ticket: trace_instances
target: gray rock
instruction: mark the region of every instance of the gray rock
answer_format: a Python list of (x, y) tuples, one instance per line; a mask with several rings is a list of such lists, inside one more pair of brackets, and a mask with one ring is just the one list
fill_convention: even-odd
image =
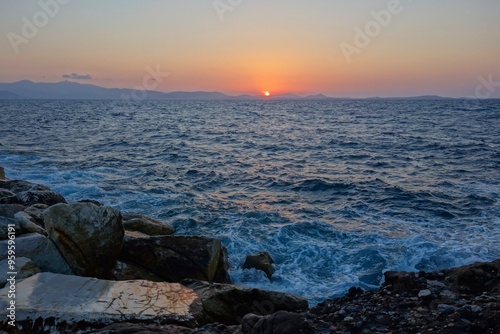
[[(73, 274), (72, 270), (53, 242), (48, 238), (35, 232), (31, 234), (25, 234), (15, 238), (16, 246), (16, 257), (23, 257), (31, 259), (42, 271), (64, 274)], [(0, 258), (7, 258), (7, 250), (8, 240), (2, 240), (0, 243)]]
[(0, 189), (0, 204), (18, 204), (21, 202), (20, 201), (14, 193), (6, 189)]
[(279, 311), (271, 315), (265, 316), (260, 316), (253, 314), (248, 314), (243, 317), (241, 324), (242, 333), (247, 334), (288, 334), (292, 333), (297, 334), (313, 334), (314, 331), (305, 314), (292, 313), (283, 311)]
[(0, 180), (0, 188), (8, 190), (16, 195), (19, 203), (28, 206), (35, 204), (40, 203), (48, 205), (53, 205), (59, 203), (67, 203), (63, 196), (53, 191), (49, 188), (45, 186), (24, 181), (18, 180)]
[(273, 266), (274, 260), (268, 252), (264, 251), (265, 252), (260, 252), (256, 254), (252, 254), (247, 256), (243, 265), (243, 269), (247, 269), (254, 268), (263, 271), (270, 280), (272, 279), (272, 275), (274, 274), (275, 270)]
[(117, 262), (113, 275), (115, 279), (120, 281), (127, 280), (136, 280), (140, 279), (145, 280), (159, 282), (164, 282), (165, 280), (160, 277), (137, 265), (132, 264), (120, 261)]
[(432, 294), (430, 290), (426, 289), (419, 291), (418, 296), (419, 298), (423, 298), (431, 296), (431, 294)]
[(53, 240), (72, 269), (77, 275), (101, 278), (111, 278), (118, 256), (121, 251), (124, 234), (120, 212), (110, 207), (100, 207), (90, 203), (75, 203), (71, 204), (56, 204), (46, 210), (43, 215), (46, 229), (51, 240)]
[(16, 213), (14, 217), (16, 218), (23, 231), (23, 233), (38, 233), (47, 236), (47, 232), (43, 228), (36, 224), (34, 219), (33, 219), (31, 215), (24, 211), (23, 211)]
[(16, 257), (15, 262), (15, 269), (12, 271), (8, 265), (8, 261), (7, 259), (0, 261), (0, 288), (3, 288), (7, 282), (7, 272), (17, 272), (16, 277), (16, 281), (30, 277), (40, 272), (40, 270), (33, 261), (27, 258), (23, 257)]
[(131, 231), (135, 231), (143, 233), (151, 236), (162, 235), (172, 235), (175, 231), (174, 229), (166, 224), (161, 222), (142, 215), (127, 214), (123, 216), (123, 225), (125, 230)]
[(194, 290), (200, 298), (204, 309), (205, 323), (217, 322), (228, 325), (238, 324), (244, 315), (251, 313), (261, 315), (269, 315), (279, 311), (302, 312), (308, 309), (308, 304), (307, 300), (299, 296), (274, 291), (270, 291), (257, 289), (225, 284), (211, 284), (207, 282), (191, 280), (186, 280), (181, 283)]
[[(197, 295), (193, 290), (176, 283), (161, 283), (145, 281), (111, 281), (75, 276), (70, 276), (48, 273), (41, 273), (17, 283), (16, 308), (16, 324), (19, 330), (24, 331), (37, 332), (46, 331), (50, 332), (63, 331), (75, 332), (76, 328), (80, 330), (101, 328), (112, 323), (128, 321), (136, 323), (142, 322), (167, 324), (169, 323), (193, 327), (197, 326), (202, 316), (203, 309)], [(9, 301), (7, 297), (8, 289), (4, 288), (0, 292), (0, 317), (6, 318), (5, 311)], [(34, 323), (32, 319), (44, 319)]]
[(145, 238), (137, 238), (125, 237), (123, 249), (120, 259), (140, 266), (170, 282), (179, 282), (184, 279), (190, 278), (212, 282), (230, 283), (230, 279), (228, 274), (227, 255), (225, 250), (222, 246), (220, 240), (216, 239), (198, 236), (153, 236)]

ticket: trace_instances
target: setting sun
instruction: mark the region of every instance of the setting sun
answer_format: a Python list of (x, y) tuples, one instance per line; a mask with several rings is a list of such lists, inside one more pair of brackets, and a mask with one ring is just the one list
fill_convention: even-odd
[(270, 97), (270, 93), (267, 91), (263, 94), (268, 97), (269, 95)]

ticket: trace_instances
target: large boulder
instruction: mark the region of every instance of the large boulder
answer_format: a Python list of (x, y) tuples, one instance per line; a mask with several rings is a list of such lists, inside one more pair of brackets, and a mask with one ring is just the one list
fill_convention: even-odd
[(16, 213), (14, 216), (25, 233), (38, 233), (47, 236), (47, 233), (44, 228), (43, 228), (36, 223), (34, 218), (28, 213), (24, 211), (23, 211)]
[[(145, 281), (112, 281), (76, 276), (70, 276), (48, 273), (41, 273), (16, 283), (15, 322), (18, 330), (22, 332), (38, 333), (45, 332), (78, 332), (90, 329), (101, 328), (112, 323), (128, 321), (138, 323), (178, 324), (191, 327), (197, 326), (202, 316), (202, 309), (200, 301), (197, 295), (193, 290), (176, 283), (161, 283)], [(0, 331), (7, 328), (6, 323), (9, 319), (6, 313), (9, 305), (8, 288), (0, 289)]]
[(77, 275), (101, 278), (111, 278), (117, 259), (122, 247), (124, 231), (121, 221), (121, 216), (120, 212), (110, 207), (100, 207), (90, 203), (74, 203), (72, 204), (56, 204), (45, 210), (43, 216), (47, 233), (57, 246), (73, 270)]
[(200, 236), (154, 236), (142, 238), (126, 237), (124, 241), (124, 246), (120, 258), (126, 261), (143, 267), (166, 280), (172, 282), (180, 282), (181, 280), (189, 278), (214, 282), (230, 283), (230, 279), (228, 273), (228, 264), (226, 251), (219, 240)]
[[(73, 274), (72, 270), (55, 245), (50, 239), (37, 233), (33, 233), (29, 234), (26, 234), (16, 237), (15, 241), (16, 249), (16, 257), (23, 257), (31, 259), (41, 271), (43, 271), (64, 274)], [(8, 240), (0, 240), (0, 259), (7, 258)]]
[(0, 180), (4, 180), (5, 179), (5, 175), (4, 168), (0, 166)]
[(448, 270), (442, 271), (450, 278), (451, 288), (458, 291), (465, 293), (479, 294), (484, 293), (500, 293), (500, 259), (491, 262), (481, 263), (477, 263)]
[(19, 204), (20, 202), (21, 201), (17, 198), (16, 194), (6, 189), (1, 189), (0, 187), (0, 204)]
[(260, 252), (256, 254), (252, 254), (247, 256), (243, 265), (243, 269), (250, 269), (252, 268), (263, 271), (270, 280), (272, 279), (272, 275), (274, 274), (275, 270), (273, 266), (274, 261), (271, 256), (268, 252), (264, 251), (265, 252)]
[(270, 291), (257, 289), (225, 284), (211, 284), (207, 282), (191, 280), (184, 280), (182, 284), (194, 290), (200, 298), (204, 309), (205, 323), (217, 322), (229, 325), (238, 324), (245, 315), (249, 313), (260, 315), (269, 315), (279, 311), (302, 312), (308, 309), (308, 304), (307, 300), (299, 296), (275, 291)]
[(66, 201), (62, 195), (53, 191), (49, 188), (45, 186), (31, 183), (26, 181), (18, 180), (0, 180), (0, 189), (3, 189), (15, 194), (18, 202), (23, 205), (28, 206), (39, 203), (49, 205), (53, 205), (59, 203), (66, 203)]
[(173, 228), (166, 224), (161, 222), (142, 215), (134, 214), (123, 214), (123, 225), (125, 230), (131, 231), (135, 231), (143, 233), (151, 236), (162, 235), (172, 235), (175, 231)]

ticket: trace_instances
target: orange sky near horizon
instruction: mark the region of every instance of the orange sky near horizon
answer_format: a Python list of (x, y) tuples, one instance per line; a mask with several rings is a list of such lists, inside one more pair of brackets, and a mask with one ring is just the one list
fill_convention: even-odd
[[(57, 3), (52, 17), (30, 39), (23, 35), (24, 18), (32, 22), (35, 16), (45, 11), (38, 0), (22, 2), (1, 2), (0, 7), (1, 36), (0, 43), (0, 82), (11, 82), (26, 79), (41, 82), (56, 82), (64, 80), (63, 76), (75, 73), (92, 79), (75, 78), (74, 81), (108, 87), (132, 88), (141, 86), (149, 71), (145, 69), (158, 67), (169, 75), (156, 82), (155, 91), (219, 91), (231, 94), (297, 93), (302, 95), (322, 93), (331, 96), (399, 96), (433, 94), (452, 96), (467, 96), (473, 94), (480, 77), (492, 76), (500, 82), (500, 41), (498, 36), (500, 1), (443, 0), (438, 3), (427, 0), (418, 1), (400, 0), (361, 0), (357, 2), (314, 0), (308, 2), (297, 0), (283, 1), (243, 0), (235, 7), (223, 0), (225, 11), (216, 8), (213, 1), (166, 1), (154, 0), (139, 3), (131, 0), (116, 1), (74, 0), (63, 5), (54, 0), (44, 0), (44, 3)], [(356, 44), (359, 29), (369, 38), (367, 45)], [(13, 34), (28, 41), (13, 47)], [(342, 45), (353, 47), (358, 50), (347, 57)], [(500, 97), (500, 87), (491, 94)], [(391, 13), (390, 8), (398, 9)]]

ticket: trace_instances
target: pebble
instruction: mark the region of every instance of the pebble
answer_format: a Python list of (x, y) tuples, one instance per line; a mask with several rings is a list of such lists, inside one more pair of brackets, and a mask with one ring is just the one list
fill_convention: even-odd
[(470, 307), (472, 312), (473, 312), (477, 313), (482, 311), (482, 307), (481, 307), (477, 305), (471, 305)]
[(419, 291), (418, 296), (419, 297), (421, 298), (430, 296), (431, 295), (431, 291), (427, 289)]

